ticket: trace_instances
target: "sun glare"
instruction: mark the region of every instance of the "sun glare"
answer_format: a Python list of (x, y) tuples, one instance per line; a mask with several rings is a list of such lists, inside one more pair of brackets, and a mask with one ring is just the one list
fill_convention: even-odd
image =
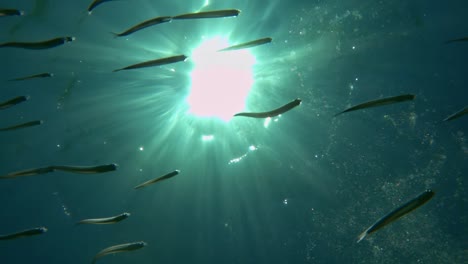
[(255, 63), (255, 57), (247, 50), (241, 50), (225, 52), (216, 52), (218, 50), (229, 46), (228, 40), (218, 37), (212, 39), (206, 40), (197, 48), (194, 51), (191, 57), (194, 67), (191, 73), (191, 90), (187, 100), (190, 108), (189, 113), (201, 117), (205, 117), (218, 118), (225, 121), (229, 121), (234, 114), (244, 109), (246, 98), (250, 89), (253, 84), (253, 66)]

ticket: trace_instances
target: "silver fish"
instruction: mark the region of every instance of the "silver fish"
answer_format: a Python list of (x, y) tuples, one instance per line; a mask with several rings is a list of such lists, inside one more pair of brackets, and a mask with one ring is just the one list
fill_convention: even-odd
[(460, 117), (466, 114), (468, 114), (468, 106), (465, 106), (464, 108), (458, 111), (444, 119), (443, 121), (450, 121)]
[(0, 240), (9, 240), (23, 237), (37, 235), (47, 232), (47, 228), (43, 227), (39, 227), (35, 228), (29, 229), (14, 233), (5, 235), (0, 235)]
[(6, 9), (0, 8), (0, 17), (9, 16), (22, 16), (24, 15), (24, 11), (15, 9)]
[(74, 37), (70, 37), (66, 36), (68, 37), (60, 37), (48, 40), (37, 42), (9, 42), (0, 44), (0, 48), (5, 47), (21, 48), (26, 49), (40, 50), (41, 49), (47, 49), (59, 46), (72, 41), (76, 39)]
[(180, 19), (193, 19), (212, 18), (231, 17), (235, 17), (239, 15), (241, 11), (237, 9), (228, 9), (224, 10), (220, 10), (208, 11), (191, 13), (183, 14), (171, 17), (175, 20)]
[(391, 97), (384, 98), (370, 101), (353, 106), (343, 111), (336, 114), (335, 113), (335, 117), (343, 113), (368, 108), (382, 106), (397, 103), (414, 100), (415, 96), (416, 95), (409, 94), (406, 94), (402, 95)]
[(99, 5), (105, 2), (109, 2), (113, 0), (94, 0), (89, 6), (87, 10), (89, 15), (90, 14), (91, 14), (93, 9), (94, 9)]
[(7, 179), (25, 176), (31, 176), (41, 174), (49, 173), (54, 171), (53, 167), (48, 166), (50, 167), (36, 168), (30, 169), (14, 172), (1, 176), (0, 175), (0, 179)]
[(163, 58), (158, 59), (144, 62), (132, 65), (119, 69), (114, 70), (113, 72), (117, 72), (123, 70), (135, 69), (140, 68), (158, 66), (184, 61), (188, 58), (184, 55), (176, 55), (178, 56), (174, 56)]
[(66, 172), (82, 174), (90, 174), (103, 173), (113, 171), (117, 169), (117, 165), (115, 164), (106, 164), (108, 165), (90, 166), (55, 166), (57, 165), (50, 166), (55, 170), (62, 171)]
[(41, 73), (39, 74), (38, 74), (22, 77), (17, 78), (13, 79), (8, 80), (10, 81), (16, 81), (27, 80), (37, 78), (42, 78), (53, 77), (53, 74), (51, 73)]
[(272, 40), (272, 38), (268, 37), (267, 38), (263, 38), (247, 42), (235, 45), (222, 49), (218, 50), (218, 52), (236, 50), (249, 48), (265, 44), (270, 43)]
[(151, 19), (147, 20), (132, 27), (121, 33), (113, 33), (116, 37), (125, 36), (126, 36), (138, 31), (151, 26), (164, 23), (169, 22), (172, 20), (172, 17), (168, 16), (161, 16), (163, 17), (158, 17)]
[(33, 120), (35, 121), (31, 121), (15, 125), (7, 127), (1, 128), (0, 127), (0, 131), (8, 131), (20, 129), (30, 127), (39, 125), (43, 124), (43, 121), (41, 120)]
[(244, 112), (235, 114), (234, 116), (241, 116), (257, 118), (264, 118), (273, 117), (284, 113), (301, 104), (301, 99), (297, 98), (289, 103), (271, 111), (265, 112)]
[(98, 259), (106, 255), (111, 254), (132, 251), (140, 249), (146, 246), (148, 244), (147, 243), (143, 241), (138, 241), (140, 242), (134, 242), (123, 244), (115, 245), (104, 249), (97, 254), (95, 256), (93, 259), (92, 264), (94, 264), (97, 260)]
[(25, 101), (27, 101), (29, 98), (29, 96), (19, 96), (8, 100), (4, 102), (0, 102), (0, 110), (6, 109), (13, 106)]
[(175, 176), (179, 174), (180, 172), (179, 170), (175, 170), (171, 172), (162, 176), (145, 182), (134, 187), (134, 189), (138, 189), (154, 183), (170, 178)]
[(381, 218), (359, 235), (357, 242), (359, 243), (361, 241), (368, 235), (378, 230), (391, 223), (410, 212), (421, 206), (431, 199), (436, 193), (431, 190), (426, 190), (416, 197), (404, 204), (389, 213)]
[(129, 217), (130, 215), (131, 214), (126, 212), (119, 215), (105, 218), (86, 219), (80, 221), (76, 224), (112, 224), (117, 223)]

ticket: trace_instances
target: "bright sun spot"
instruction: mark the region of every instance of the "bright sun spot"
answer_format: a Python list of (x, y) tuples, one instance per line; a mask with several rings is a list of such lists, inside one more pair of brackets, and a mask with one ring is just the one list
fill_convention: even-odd
[(191, 91), (187, 100), (190, 108), (189, 113), (202, 117), (215, 117), (227, 121), (231, 119), (235, 113), (239, 112), (244, 109), (246, 98), (250, 89), (253, 84), (253, 66), (255, 63), (255, 57), (247, 50), (241, 50), (225, 52), (217, 52), (217, 50), (230, 46), (227, 40), (217, 37), (203, 42), (199, 47), (195, 49), (191, 57), (195, 66), (191, 74)]

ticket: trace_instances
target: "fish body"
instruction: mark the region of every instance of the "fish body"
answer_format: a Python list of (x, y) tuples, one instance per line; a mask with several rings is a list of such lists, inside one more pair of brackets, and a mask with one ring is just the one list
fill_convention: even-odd
[(31, 176), (41, 174), (49, 173), (54, 171), (53, 167), (48, 166), (50, 167), (36, 168), (30, 169), (14, 172), (10, 173), (6, 175), (0, 176), (0, 179), (6, 179), (19, 177), (26, 176)]
[(272, 40), (272, 38), (268, 37), (267, 38), (263, 38), (235, 45), (222, 49), (218, 50), (218, 52), (223, 51), (227, 51), (243, 49), (249, 48), (265, 44), (270, 43)]
[(108, 165), (90, 166), (50, 166), (55, 170), (56, 170), (74, 173), (83, 174), (90, 174), (103, 173), (113, 171), (117, 169), (117, 165), (115, 164), (106, 164)]
[(15, 125), (7, 127), (1, 128), (0, 127), (0, 131), (7, 131), (20, 129), (30, 127), (39, 125), (43, 124), (43, 121), (41, 120), (33, 120), (35, 121), (31, 121)]
[(116, 37), (125, 36), (126, 36), (138, 31), (151, 26), (164, 23), (169, 22), (172, 20), (172, 17), (168, 16), (161, 16), (163, 17), (158, 17), (151, 19), (147, 20), (132, 27), (121, 33), (114, 33)]
[(29, 229), (14, 233), (5, 235), (0, 235), (0, 240), (9, 240), (23, 237), (37, 235), (47, 232), (47, 228), (43, 227), (39, 227), (35, 228)]
[(126, 212), (119, 215), (105, 218), (86, 219), (80, 221), (76, 224), (112, 224), (117, 223), (129, 217), (130, 215), (131, 214)]
[(132, 251), (140, 249), (146, 246), (148, 244), (143, 241), (138, 241), (140, 242), (134, 242), (123, 244), (115, 245), (104, 249), (98, 253), (97, 253), (93, 259), (92, 264), (94, 264), (97, 260), (98, 259), (106, 255), (111, 254)]
[(468, 106), (465, 106), (464, 108), (449, 116), (442, 121), (450, 121), (460, 117), (466, 114), (468, 114)]
[(15, 9), (0, 9), (0, 17), (9, 16), (22, 16), (24, 15), (24, 11)]
[(175, 176), (179, 174), (180, 172), (179, 170), (175, 170), (171, 172), (162, 176), (145, 182), (134, 187), (134, 189), (138, 189), (146, 186), (163, 180), (168, 179)]
[(6, 109), (13, 106), (25, 101), (27, 101), (29, 98), (29, 96), (19, 96), (8, 100), (4, 102), (0, 102), (0, 110)]
[(184, 61), (188, 58), (184, 55), (176, 55), (178, 56), (173, 56), (159, 59), (153, 60), (148, 61), (132, 65), (119, 69), (114, 70), (113, 72), (115, 72), (123, 70), (135, 69), (149, 67), (158, 66), (179, 62)]
[(284, 113), (301, 104), (301, 99), (297, 98), (289, 103), (271, 111), (265, 112), (244, 112), (235, 114), (234, 116), (241, 116), (257, 118), (265, 118), (277, 116)]
[(67, 36), (65, 37), (60, 37), (48, 40), (37, 42), (9, 42), (0, 44), (0, 48), (5, 47), (21, 48), (26, 49), (38, 50), (43, 49), (47, 49), (59, 46), (72, 41), (76, 38)]
[(460, 38), (449, 40), (445, 42), (447, 44), (457, 42), (464, 42), (468, 41), (468, 37), (463, 37), (461, 38)]
[(94, 9), (101, 4), (105, 2), (109, 2), (114, 0), (94, 0), (89, 6), (87, 10), (89, 15), (90, 14), (91, 14), (93, 9)]
[(337, 116), (343, 113), (348, 112), (354, 111), (367, 108), (382, 106), (397, 103), (413, 100), (415, 97), (415, 95), (409, 94), (406, 94), (402, 95), (391, 97), (384, 98), (370, 101), (353, 106), (343, 111), (336, 114), (335, 116)]
[(183, 19), (195, 19), (212, 18), (231, 17), (235, 17), (239, 15), (241, 11), (237, 9), (227, 9), (225, 10), (220, 10), (208, 11), (191, 13), (183, 14), (172, 17), (174, 20)]
[(358, 236), (358, 244), (362, 240), (368, 235), (378, 230), (391, 223), (410, 212), (421, 206), (431, 199), (436, 193), (431, 190), (425, 190), (425, 191), (406, 203), (395, 209), (386, 215), (381, 218), (372, 225), (362, 233)]
[(39, 74), (38, 74), (22, 77), (17, 78), (13, 79), (8, 80), (10, 81), (16, 81), (27, 80), (37, 78), (42, 78), (53, 77), (53, 74), (51, 73), (41, 73)]

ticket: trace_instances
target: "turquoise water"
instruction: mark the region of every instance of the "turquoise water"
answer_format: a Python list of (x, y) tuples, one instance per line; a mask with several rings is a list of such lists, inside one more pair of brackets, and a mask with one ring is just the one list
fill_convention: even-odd
[[(24, 10), (25, 16), (1, 17), (1, 43), (13, 41), (37, 41), (72, 35), (76, 40), (51, 49), (37, 50), (2, 48), (1, 102), (20, 95), (30, 96), (29, 100), (1, 112), (1, 127), (39, 119), (45, 121), (42, 125), (0, 133), (2, 175), (21, 170), (56, 165), (93, 166), (112, 163), (118, 164), (118, 170), (108, 173), (84, 175), (57, 171), (52, 173), (1, 180), (0, 198), (3, 202), (0, 235), (44, 225), (49, 230), (41, 235), (0, 242), (0, 263), (89, 263), (100, 250), (113, 245), (144, 240), (148, 245), (140, 250), (103, 257), (98, 263), (463, 263), (468, 258), (466, 182), (468, 145), (466, 116), (447, 122), (440, 121), (466, 105), (468, 42), (445, 44), (447, 40), (468, 36), (465, 1), (414, 1), (407, 3), (400, 1), (208, 1), (168, 1), (126, 0), (105, 2), (87, 15), (88, 1), (22, 0), (0, 1), (0, 7)], [(147, 19), (199, 11), (233, 8), (241, 10), (239, 17), (177, 21), (154, 26), (121, 38), (114, 38), (111, 32), (120, 32)], [(379, 218), (426, 189), (436, 190), (436, 196), (425, 205), (356, 244), (357, 236)], [(269, 36), (272, 43), (242, 51), (222, 60), (207, 55), (202, 63), (193, 59), (198, 47), (216, 37), (235, 44)], [(237, 112), (270, 110), (301, 97), (302, 104), (267, 124), (265, 120), (237, 117), (226, 120), (223, 98), (240, 100)], [(361, 102), (408, 93), (416, 94), (414, 101), (347, 113), (333, 118), (336, 113)], [(187, 55), (187, 61), (163, 66), (117, 72), (111, 71), (136, 63), (179, 54)], [(82, 219), (113, 216), (125, 212), (132, 213), (128, 219), (113, 225), (74, 225)], [(137, 190), (132, 188), (145, 181), (176, 169), (182, 172), (171, 179)], [(201, 106), (210, 106), (211, 117), (196, 115), (188, 102), (196, 89)], [(193, 74), (204, 62), (217, 62), (200, 78), (208, 81), (195, 89)], [(12, 82), (6, 80), (50, 71), (54, 77)], [(254, 65), (243, 64), (250, 56), (255, 58)], [(234, 65), (238, 68), (221, 71), (213, 70)], [(254, 82), (247, 88), (249, 75)]]

